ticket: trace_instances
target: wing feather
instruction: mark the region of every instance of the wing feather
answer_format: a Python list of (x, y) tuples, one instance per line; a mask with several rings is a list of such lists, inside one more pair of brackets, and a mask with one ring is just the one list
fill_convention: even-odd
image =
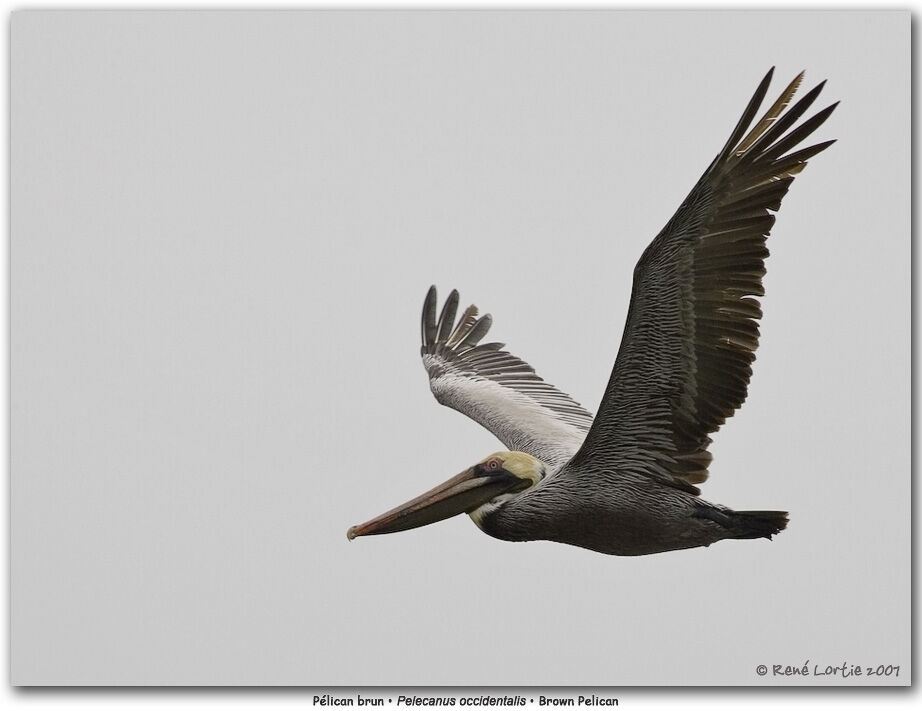
[(708, 475), (710, 436), (745, 402), (759, 335), (758, 321), (763, 313), (756, 297), (763, 296), (767, 237), (774, 224), (775, 215), (794, 178), (810, 159), (835, 141), (827, 141), (796, 150), (797, 146), (819, 128), (837, 106), (837, 102), (794, 126), (821, 93), (823, 82), (789, 107), (804, 74), (799, 74), (751, 129), (772, 77), (770, 70), (759, 86), (728, 141), (670, 221), (647, 248), (635, 268), (632, 296), (621, 346), (599, 412), (583, 444), (561, 474), (606, 470), (638, 472), (694, 494)]
[(452, 328), (459, 300), (457, 291), (451, 291), (437, 323), (435, 317), (437, 296), (434, 285), (429, 291), (424, 302), (422, 321), (422, 360), (430, 379), (431, 390), (439, 402), (465, 414), (492, 432), (511, 450), (526, 452), (552, 465), (562, 465), (577, 451), (592, 423), (592, 415), (569, 396), (542, 379), (528, 363), (506, 351), (501, 343), (480, 343), (493, 322), (489, 313), (479, 317), (476, 306), (468, 306), (456, 328)]

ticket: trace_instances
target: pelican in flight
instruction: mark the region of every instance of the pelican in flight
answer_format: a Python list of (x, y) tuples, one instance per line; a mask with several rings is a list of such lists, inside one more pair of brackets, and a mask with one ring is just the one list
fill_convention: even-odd
[(804, 76), (800, 73), (753, 126), (773, 75), (768, 71), (729, 138), (672, 218), (644, 251), (634, 270), (632, 293), (620, 348), (596, 417), (570, 397), (538, 376), (532, 367), (497, 343), (480, 343), (493, 323), (470, 306), (455, 325), (460, 295), (452, 290), (436, 319), (436, 288), (430, 288), (423, 305), (421, 356), (437, 401), (463, 413), (491, 431), (506, 447), (417, 498), (347, 531), (348, 538), (408, 530), (466, 512), (486, 534), (507, 541), (549, 540), (616, 555), (641, 555), (708, 545), (724, 539), (770, 538), (787, 526), (786, 511), (739, 511), (703, 500), (697, 486), (708, 478), (710, 436), (744, 403), (759, 337), (760, 302), (767, 239), (784, 195), (808, 161), (835, 141), (799, 147), (833, 112), (838, 101), (795, 126), (820, 93), (825, 81), (788, 107)]

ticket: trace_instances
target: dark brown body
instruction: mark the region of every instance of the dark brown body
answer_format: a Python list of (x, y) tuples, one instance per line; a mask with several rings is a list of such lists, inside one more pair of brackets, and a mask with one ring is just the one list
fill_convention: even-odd
[(507, 541), (549, 540), (585, 548), (606, 554), (628, 556), (650, 554), (709, 545), (724, 539), (770, 537), (786, 527), (787, 513), (778, 511), (739, 512), (707, 502), (685, 491), (659, 483), (647, 476), (598, 472), (590, 483), (568, 480), (565, 471), (561, 477), (551, 477), (541, 485), (484, 515), (480, 523), (482, 530), (492, 536)]

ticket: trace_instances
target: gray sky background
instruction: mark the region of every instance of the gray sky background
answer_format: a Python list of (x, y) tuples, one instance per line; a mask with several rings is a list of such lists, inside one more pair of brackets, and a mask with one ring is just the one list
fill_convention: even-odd
[[(20, 684), (508, 684), (579, 685), (780, 683), (754, 674), (757, 664), (900, 664), (907, 684), (910, 664), (910, 27), (907, 13), (300, 13), (18, 12), (11, 21), (11, 230), (12, 683)], [(431, 282), (494, 314), (492, 335), (591, 410), (597, 407), (619, 344), (634, 263), (722, 145), (762, 76), (777, 64), (772, 97), (802, 68), (807, 87), (829, 78), (817, 108), (843, 100), (816, 139), (840, 139), (795, 181), (771, 236), (762, 337), (748, 402), (716, 437), (705, 498), (739, 508), (790, 510), (791, 525), (775, 542), (750, 541), (640, 558), (617, 558), (551, 543), (507, 544), (485, 536), (465, 517), (397, 535), (346, 542), (345, 531), (502, 448), (486, 430), (434, 402), (418, 358), (419, 308)]]

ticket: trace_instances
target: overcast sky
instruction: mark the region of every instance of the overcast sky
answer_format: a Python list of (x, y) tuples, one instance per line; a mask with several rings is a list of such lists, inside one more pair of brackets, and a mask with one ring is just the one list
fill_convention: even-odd
[[(13, 682), (23, 684), (753, 684), (758, 663), (909, 663), (910, 400), (909, 17), (900, 13), (266, 13), (192, 14), (19, 12), (11, 22)], [(620, 340), (634, 263), (723, 144), (766, 69), (777, 66), (771, 99), (803, 68), (807, 84), (830, 80), (816, 107), (843, 100), (815, 140), (840, 139), (796, 179), (771, 237), (761, 342), (748, 402), (717, 436), (704, 498), (740, 509), (789, 509), (792, 524), (773, 541), (744, 541), (642, 558), (617, 558), (551, 543), (510, 544), (490, 539), (462, 517), (411, 532), (347, 542), (345, 529), (410, 498), (502, 447), (487, 431), (433, 401), (418, 357), (419, 307), (431, 282), (492, 313), (496, 339), (592, 411), (598, 406)]]

